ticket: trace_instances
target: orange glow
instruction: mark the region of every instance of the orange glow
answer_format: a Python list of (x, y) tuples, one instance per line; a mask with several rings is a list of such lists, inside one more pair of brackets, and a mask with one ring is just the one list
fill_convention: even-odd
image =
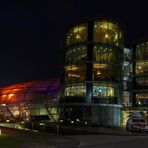
[(70, 71), (75, 71), (79, 69), (79, 67), (75, 65), (71, 65), (73, 66), (67, 66), (66, 65), (65, 70)]
[(10, 99), (15, 95), (13, 94), (9, 94), (8, 97)]
[(10, 90), (4, 90), (0, 93), (3, 95), (5, 95), (9, 94)]
[[(38, 91), (40, 92), (40, 90), (43, 91), (48, 91), (46, 90), (51, 88), (49, 86), (55, 85), (55, 88), (59, 89), (59, 84), (57, 80), (51, 80), (53, 81), (47, 80), (37, 80), (39, 81), (27, 82), (22, 83), (11, 85), (12, 86), (8, 86), (1, 88), (0, 89), (0, 104), (6, 104), (12, 102), (19, 102), (20, 98), (22, 100), (20, 101), (25, 100), (25, 98), (28, 94), (29, 92), (29, 96), (30, 94), (31, 96), (30, 91), (34, 90), (35, 92)], [(31, 98), (30, 96), (29, 101)]]

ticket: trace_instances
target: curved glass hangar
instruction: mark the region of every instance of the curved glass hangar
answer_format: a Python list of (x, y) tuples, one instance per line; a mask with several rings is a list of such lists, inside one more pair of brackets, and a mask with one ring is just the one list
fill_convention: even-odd
[(59, 100), (60, 85), (58, 81), (56, 80), (39, 80), (41, 81), (37, 81), (21, 83), (4, 87), (0, 89), (0, 122), (13, 121), (17, 122), (22, 121), (26, 121), (30, 122), (35, 121), (43, 122), (46, 121), (51, 122), (55, 122), (58, 120), (59, 116), (58, 102)]
[(98, 19), (94, 20), (90, 20), (90, 21), (75, 25), (66, 31), (64, 41), (64, 64), (62, 80), (62, 96), (60, 100), (61, 106), (61, 120), (66, 123), (79, 123), (99, 125), (108, 126), (120, 126), (120, 113), (122, 97), (122, 77), (123, 55), (123, 34), (121, 26), (116, 22), (112, 20), (104, 19)]
[(144, 40), (137, 42), (134, 46), (133, 50), (136, 50), (134, 51), (133, 52), (133, 76), (132, 80), (133, 80), (132, 96), (133, 100), (132, 99), (133, 105), (133, 107), (148, 107), (148, 88), (147, 90), (148, 84), (148, 40)]

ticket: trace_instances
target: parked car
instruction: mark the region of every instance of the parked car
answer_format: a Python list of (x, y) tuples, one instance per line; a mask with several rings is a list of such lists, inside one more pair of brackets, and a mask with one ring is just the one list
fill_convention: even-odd
[(141, 131), (148, 132), (148, 124), (146, 120), (142, 117), (133, 117), (131, 116), (127, 121), (126, 125), (126, 129), (129, 131)]
[(138, 118), (144, 118), (141, 112), (132, 112), (131, 115), (131, 117)]

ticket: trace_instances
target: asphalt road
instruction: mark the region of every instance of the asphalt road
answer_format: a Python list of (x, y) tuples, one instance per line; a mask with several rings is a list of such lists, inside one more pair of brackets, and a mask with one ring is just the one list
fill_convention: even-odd
[[(77, 148), (147, 148), (148, 146), (148, 134), (138, 133), (134, 133), (137, 135), (128, 135), (124, 136), (114, 135), (84, 135), (62, 136), (58, 136), (50, 134), (34, 132), (30, 131), (18, 130), (14, 129), (4, 128), (1, 127), (2, 131), (2, 133), (10, 135), (16, 137), (22, 138), (24, 142), (23, 143), (21, 147), (22, 148), (76, 148), (76, 144), (77, 146)], [(79, 141), (80, 141), (80, 145), (78, 146)]]
[(120, 136), (104, 135), (78, 135), (74, 136), (70, 136), (76, 138), (79, 140), (80, 140), (80, 146), (79, 144), (78, 148), (147, 148), (148, 146), (148, 136)]

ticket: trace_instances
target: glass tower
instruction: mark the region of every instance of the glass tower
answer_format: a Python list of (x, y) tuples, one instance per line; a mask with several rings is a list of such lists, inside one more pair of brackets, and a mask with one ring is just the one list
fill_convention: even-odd
[(123, 34), (121, 26), (116, 22), (112, 20), (108, 19), (96, 19), (76, 25), (68, 29), (65, 34), (64, 41), (64, 58), (62, 82), (62, 96), (60, 100), (61, 104), (61, 118), (64, 123), (75, 124), (92, 124), (103, 125), (120, 126), (120, 112), (122, 96), (122, 83), (123, 51)]

